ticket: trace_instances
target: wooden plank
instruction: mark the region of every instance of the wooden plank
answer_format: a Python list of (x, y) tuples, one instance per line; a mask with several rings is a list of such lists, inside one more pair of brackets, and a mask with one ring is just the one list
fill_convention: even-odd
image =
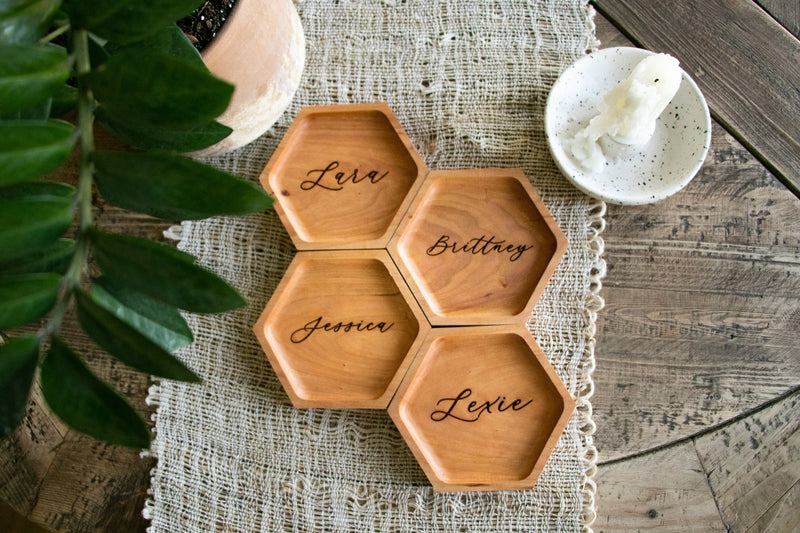
[[(756, 408), (782, 391), (781, 386), (771, 386), (769, 370), (751, 374), (739, 367), (720, 371), (713, 363), (705, 366), (657, 361), (650, 363), (630, 363), (623, 359), (612, 361), (605, 359), (599, 362), (595, 374), (597, 394), (595, 417), (598, 428), (596, 441), (603, 460), (612, 460), (669, 443), (698, 433), (710, 426), (724, 423), (747, 409)], [(652, 352), (655, 359), (668, 359), (670, 354), (679, 352), (680, 346), (661, 343), (662, 352)], [(713, 342), (703, 348), (713, 350)], [(639, 360), (647, 355), (633, 354)]]
[(608, 270), (602, 294), (608, 304), (598, 318), (596, 388), (593, 404), (598, 428), (595, 440), (606, 461), (690, 436), (711, 425), (722, 423), (779, 395), (800, 382), (800, 362), (796, 356), (796, 332), (800, 326), (800, 203), (740, 144), (715, 123), (711, 147), (705, 166), (685, 190), (662, 202), (647, 206), (609, 206), (604, 240)]
[(149, 481), (149, 470), (156, 465), (153, 459), (139, 459), (138, 451), (107, 445), (87, 436), (70, 431), (41, 487), (37, 503), (28, 518), (33, 522), (58, 531), (144, 531), (148, 524), (141, 514), (146, 496), (145, 488)]
[[(32, 521), (57, 531), (144, 531), (147, 523), (141, 516), (149, 480), (149, 471), (155, 464), (154, 459), (140, 458), (138, 450), (109, 445), (69, 429), (53, 458), (52, 464), (40, 484), (35, 504), (26, 516)], [(73, 317), (69, 317), (64, 325), (62, 336), (67, 343), (81, 353), (91, 370), (125, 396), (147, 421), (152, 411), (144, 402), (150, 382), (149, 376), (129, 368), (99, 349), (80, 331)]]
[(796, 531), (800, 524), (800, 516), (796, 507), (791, 511), (792, 503), (798, 501), (800, 476), (800, 392), (746, 418), (696, 440), (696, 447), (724, 520), (734, 531), (765, 531), (767, 523), (770, 531)]
[(592, 529), (599, 532), (623, 532), (656, 531), (663, 532), (726, 531), (715, 504), (713, 496), (691, 441), (678, 446), (622, 462), (600, 466), (596, 477), (597, 489), (596, 501), (598, 515)]
[(783, 26), (796, 37), (800, 37), (800, 4), (795, 0), (757, 0), (757, 3)]
[(800, 507), (800, 482), (796, 483), (754, 523), (752, 527), (748, 529), (748, 533), (758, 533), (768, 531), (780, 531), (795, 532), (800, 530), (800, 513), (797, 512)]
[(601, 43), (600, 48), (620, 47), (625, 46), (630, 47), (636, 45), (626, 37), (617, 27), (601, 14), (597, 14), (594, 19), (595, 27), (595, 36)]
[(52, 530), (50, 530), (31, 522), (4, 501), (0, 500), (0, 524), (3, 524), (4, 530), (8, 532), (19, 533), (48, 533)]
[(27, 515), (34, 505), (40, 486), (48, 471), (67, 432), (67, 428), (48, 408), (41, 394), (37, 379), (33, 387), (26, 416), (15, 432), (7, 438), (0, 440), (0, 498), (11, 506), (18, 514)]
[(691, 74), (704, 93), (714, 116), (746, 146), (796, 194), (800, 194), (800, 122), (796, 118), (800, 113), (800, 63), (796, 59), (800, 49), (800, 42), (751, 0), (682, 0), (671, 2), (666, 10), (662, 3), (643, 0), (595, 0), (595, 6), (639, 46), (660, 52), (667, 52), (678, 58), (685, 70)]

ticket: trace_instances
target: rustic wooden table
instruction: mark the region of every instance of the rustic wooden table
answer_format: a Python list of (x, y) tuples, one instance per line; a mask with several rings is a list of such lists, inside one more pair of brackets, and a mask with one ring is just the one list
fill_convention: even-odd
[[(800, 202), (794, 194), (800, 192), (800, 6), (797, 1), (751, 0), (681, 0), (667, 4), (642, 0), (596, 0), (598, 37), (604, 47), (632, 44), (676, 56), (704, 91), (714, 118), (712, 145), (703, 169), (685, 190), (657, 204), (638, 207), (609, 206), (604, 237), (608, 272), (602, 293), (607, 303), (598, 320), (596, 390), (593, 400), (599, 452), (596, 531), (670, 530), (677, 531), (800, 531), (800, 350), (795, 336), (800, 327)], [(13, 436), (0, 442), (0, 473), (11, 477), (17, 490), (0, 505), (0, 523), (9, 531), (100, 531), (143, 532), (148, 524), (141, 516), (153, 460), (126, 449), (105, 445), (65, 428), (34, 395), (27, 420)], [(146, 413), (147, 378), (99, 355), (97, 369)], [(104, 227), (158, 239), (168, 224), (105, 206), (96, 213)], [(74, 337), (70, 343), (89, 343)]]

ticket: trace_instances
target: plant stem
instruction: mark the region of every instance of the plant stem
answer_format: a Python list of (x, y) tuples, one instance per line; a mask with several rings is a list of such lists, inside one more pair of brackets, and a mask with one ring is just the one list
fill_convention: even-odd
[(70, 29), (70, 24), (66, 24), (59, 27), (54, 30), (39, 40), (39, 44), (45, 44), (49, 43), (59, 36), (66, 32)]
[[(91, 68), (88, 44), (88, 33), (84, 30), (77, 30), (74, 35), (77, 73), (79, 81), (78, 102), (78, 126), (80, 133), (81, 157), (78, 190), (80, 217), (80, 223), (79, 238), (86, 238), (86, 232), (92, 224), (91, 199), (92, 178), (94, 169), (90, 158), (94, 150), (93, 129), (94, 116), (93, 111), (93, 96), (90, 90), (82, 80), (83, 75), (88, 74)], [(84, 265), (88, 256), (88, 247), (83, 260)]]
[(92, 182), (94, 170), (90, 155), (94, 152), (93, 123), (94, 119), (93, 98), (91, 91), (82, 80), (82, 76), (91, 71), (88, 43), (88, 33), (84, 30), (76, 30), (73, 34), (76, 73), (78, 80), (77, 129), (79, 133), (80, 151), (80, 165), (77, 192), (75, 200), (79, 225), (76, 237), (75, 251), (67, 270), (62, 279), (58, 298), (53, 311), (47, 322), (37, 333), (40, 343), (59, 331), (66, 311), (72, 299), (74, 290), (80, 287), (83, 271), (89, 256), (89, 241), (88, 231), (93, 224), (92, 209)]

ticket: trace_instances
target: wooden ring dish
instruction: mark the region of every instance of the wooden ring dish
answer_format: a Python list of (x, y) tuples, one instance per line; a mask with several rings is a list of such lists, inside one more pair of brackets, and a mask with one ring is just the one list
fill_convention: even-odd
[(275, 208), (299, 251), (253, 329), (293, 405), (300, 408), (386, 408), (437, 491), (528, 489), (533, 486), (576, 405), (524, 325), (566, 249), (567, 240), (521, 169), (429, 171), (386, 103), (307, 107), (300, 111), (262, 173), (261, 184), (276, 197)]
[(298, 250), (384, 248), (395, 229), (398, 221), (428, 171), (426, 166), (393, 113), (385, 103), (350, 105), (306, 107), (299, 112), (260, 177), (263, 187), (276, 198), (275, 207)]
[(255, 327), (255, 332), (271, 363), (295, 407), (386, 408), (420, 343), (429, 329), (428, 323), (386, 252), (382, 250), (354, 250), (356, 251), (300, 252), (295, 257)]
[(506, 490), (532, 488), (573, 412), (575, 404), (542, 351), (522, 325), (456, 328), (434, 328), (426, 339), (389, 407), (390, 415), (436, 490), (441, 491)]
[(469, 325), (525, 322), (567, 248), (566, 238), (522, 171), (518, 169), (487, 169), (431, 171), (389, 245), (389, 251), (433, 325)]

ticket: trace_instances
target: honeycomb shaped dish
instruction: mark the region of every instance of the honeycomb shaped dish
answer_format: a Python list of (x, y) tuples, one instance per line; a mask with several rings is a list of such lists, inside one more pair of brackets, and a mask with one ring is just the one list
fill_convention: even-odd
[(388, 105), (379, 103), (370, 104), (306, 107), (300, 111), (260, 176), (261, 185), (276, 198), (275, 207), (298, 250), (357, 248), (361, 249), (384, 248), (415, 191), (428, 171), (426, 166)]
[(567, 248), (567, 240), (523, 172), (518, 169), (431, 171), (389, 245), (389, 251), (433, 325), (499, 324), (525, 322)]
[(386, 408), (436, 490), (507, 490), (533, 487), (575, 405), (524, 324), (566, 249), (567, 241), (521, 169), (429, 171), (385, 103), (304, 108), (300, 111), (261, 175), (262, 185), (276, 197), (275, 207), (299, 251), (253, 329), (293, 405), (299, 408)]
[(389, 407), (390, 415), (436, 490), (441, 491), (456, 491), (524, 489), (533, 487), (576, 405), (528, 331), (518, 325), (461, 328), (435, 328), (429, 334)]
[(295, 407), (386, 408), (413, 356), (430, 327), (386, 252), (382, 250), (357, 251), (301, 252), (297, 254), (254, 328), (256, 334), (283, 386)]

